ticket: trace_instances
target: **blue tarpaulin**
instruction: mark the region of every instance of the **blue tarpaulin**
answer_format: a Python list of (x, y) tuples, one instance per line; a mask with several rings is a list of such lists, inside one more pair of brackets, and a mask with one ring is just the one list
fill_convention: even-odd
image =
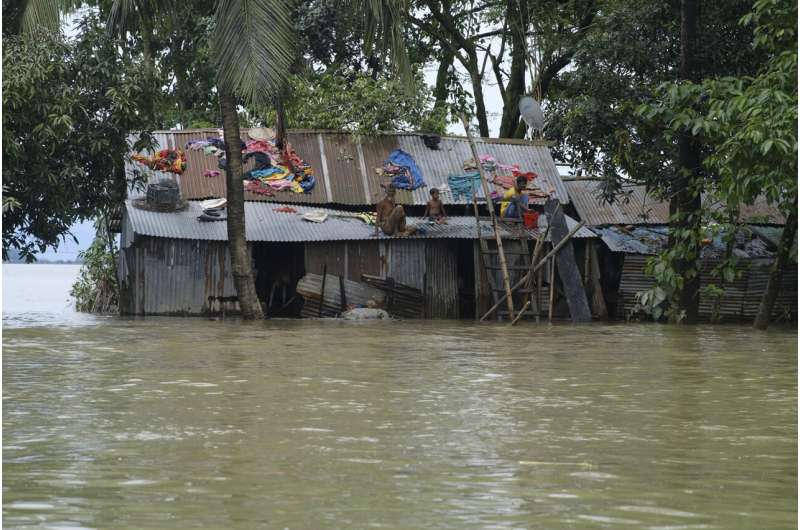
[(413, 158), (410, 154), (400, 149), (394, 149), (390, 154), (384, 164), (390, 163), (399, 166), (407, 168), (411, 174), (413, 182), (410, 182), (402, 176), (395, 177), (392, 181), (393, 186), (399, 189), (414, 190), (421, 187), (425, 187), (426, 185), (421, 172)]

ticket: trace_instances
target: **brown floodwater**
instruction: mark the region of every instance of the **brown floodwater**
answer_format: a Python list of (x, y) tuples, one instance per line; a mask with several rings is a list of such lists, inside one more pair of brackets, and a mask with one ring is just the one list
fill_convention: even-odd
[(517, 528), (776, 529), (797, 527), (797, 333), (783, 328), (762, 332), (731, 326), (685, 328), (657, 325), (478, 325), (468, 322), (209, 321), (202, 319), (44, 319), (40, 322), (10, 310), (6, 299), (3, 340), (3, 523), (5, 528), (291, 528)]

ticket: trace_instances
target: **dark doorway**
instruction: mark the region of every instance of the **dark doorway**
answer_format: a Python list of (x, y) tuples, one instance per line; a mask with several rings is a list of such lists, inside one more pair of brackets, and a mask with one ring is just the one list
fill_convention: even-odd
[(295, 289), (298, 281), (305, 274), (304, 255), (304, 243), (254, 243), (252, 247), (253, 258), (256, 271), (256, 287), (257, 293), (267, 316), (271, 318), (299, 318), (302, 305), (302, 298), (297, 294)]
[(457, 251), (457, 269), (459, 310), (458, 314), (460, 319), (476, 319), (475, 310), (475, 274), (474, 245), (472, 240), (458, 240)]

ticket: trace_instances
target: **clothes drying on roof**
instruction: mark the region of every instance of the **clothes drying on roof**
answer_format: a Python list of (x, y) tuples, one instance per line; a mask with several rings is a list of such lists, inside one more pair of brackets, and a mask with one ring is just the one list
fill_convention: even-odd
[(153, 170), (178, 174), (182, 174), (187, 167), (185, 154), (182, 150), (164, 149), (157, 152), (154, 156), (150, 157), (138, 154), (134, 154), (131, 158), (139, 163), (148, 167)]
[(391, 178), (391, 185), (398, 189), (413, 190), (426, 186), (422, 173), (411, 155), (400, 149), (395, 149), (384, 162), (383, 167), (378, 169), (383, 175)]
[[(278, 147), (274, 137), (270, 138), (263, 137), (269, 129), (263, 129), (264, 134), (257, 134), (255, 138), (241, 143), (243, 154), (243, 162), (255, 161), (254, 167), (242, 175), (246, 182), (246, 191), (265, 196), (272, 196), (277, 191), (291, 191), (297, 193), (310, 193), (315, 186), (316, 182), (313, 170), (298, 154), (288, 142), (284, 142), (283, 148)], [(220, 156), (218, 164), (221, 170), (226, 170), (227, 164), (224, 154), (224, 142), (218, 138), (209, 137), (205, 140), (190, 141), (186, 144), (188, 149), (198, 150), (202, 149), (206, 154)]]
[(462, 196), (471, 201), (474, 195), (481, 186), (480, 179), (481, 179), (479, 171), (473, 171), (462, 174), (448, 176), (448, 185), (454, 199), (457, 200)]
[(307, 221), (312, 222), (318, 223), (322, 223), (326, 221), (328, 217), (327, 213), (321, 210), (316, 210), (307, 212), (302, 215), (302, 218)]

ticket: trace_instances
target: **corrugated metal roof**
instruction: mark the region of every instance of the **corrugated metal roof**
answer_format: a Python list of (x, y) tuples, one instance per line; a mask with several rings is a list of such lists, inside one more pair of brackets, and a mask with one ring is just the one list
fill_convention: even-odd
[[(288, 213), (274, 211), (283, 205), (277, 203), (245, 202), (246, 236), (248, 241), (285, 242), (392, 239), (382, 234), (375, 236), (375, 228), (353, 217), (353, 213), (340, 210), (296, 205), (291, 205), (298, 213)], [(221, 221), (203, 222), (197, 220), (202, 211), (199, 201), (189, 201), (188, 207), (184, 211), (166, 213), (143, 210), (135, 207), (128, 200), (125, 211), (126, 229), (138, 235), (182, 239), (227, 241), (227, 224)], [(424, 233), (417, 234), (411, 239), (428, 238), (477, 239), (477, 229), (474, 217), (450, 217), (447, 224), (426, 224), (419, 218), (408, 217), (408, 222), (423, 229)], [(328, 214), (328, 219), (322, 223), (315, 223), (304, 220), (301, 214), (312, 211), (322, 211)], [(518, 238), (520, 228), (516, 225), (504, 225), (501, 232), (504, 238)], [(597, 236), (591, 231), (583, 227), (577, 234), (576, 238), (592, 238)], [(493, 234), (490, 222), (481, 221), (481, 231), (484, 236)], [(543, 224), (539, 229), (525, 230), (530, 237), (536, 237), (547, 224)], [(571, 229), (577, 222), (567, 216), (567, 224)]]
[[(630, 254), (655, 255), (667, 246), (668, 240), (668, 226), (636, 226), (629, 230), (619, 226), (593, 228), (612, 252), (618, 252)], [(740, 258), (766, 258), (774, 256), (773, 252), (769, 250), (769, 243), (762, 238), (760, 233), (755, 229), (751, 231), (744, 230), (737, 232), (736, 239), (733, 249), (733, 255)], [(721, 235), (716, 235), (710, 243), (702, 249), (701, 255), (704, 259), (719, 258), (724, 257), (726, 250), (726, 244)]]
[(565, 185), (571, 200), (580, 217), (588, 226), (610, 225), (667, 224), (669, 217), (669, 204), (657, 200), (645, 194), (645, 186), (633, 186), (623, 188), (626, 193), (626, 197), (620, 197), (611, 204), (604, 202), (601, 196), (600, 181), (565, 181)]
[[(645, 193), (645, 186), (640, 185), (622, 187), (627, 196), (620, 197), (611, 204), (604, 202), (601, 197), (600, 182), (595, 180), (564, 182), (570, 198), (580, 217), (589, 226), (616, 225), (650, 225), (667, 224), (669, 220), (669, 203), (657, 200)], [(740, 210), (740, 221), (763, 224), (785, 224), (785, 218), (777, 208), (767, 203), (765, 197), (759, 197), (753, 205), (741, 205)], [(722, 204), (715, 204), (713, 208), (722, 208)]]
[[(454, 201), (447, 185), (448, 175), (463, 173), (462, 162), (473, 157), (467, 139), (458, 137), (442, 137), (437, 151), (427, 148), (418, 133), (387, 133), (376, 137), (364, 138), (357, 144), (352, 134), (332, 131), (289, 130), (288, 137), (295, 150), (314, 168), (317, 184), (310, 194), (282, 192), (273, 197), (265, 197), (246, 193), (246, 200), (292, 203), (363, 205), (376, 203), (383, 197), (379, 179), (375, 172), (393, 149), (400, 148), (412, 155), (423, 174), (427, 187), (410, 192), (401, 191), (396, 198), (400, 204), (425, 205), (428, 200), (430, 187), (441, 188), (445, 203), (466, 204), (465, 198)], [(563, 205), (569, 201), (569, 196), (547, 146), (536, 142), (508, 139), (476, 139), (479, 155), (490, 154), (503, 164), (519, 164), (522, 171), (535, 171), (539, 176), (537, 182), (544, 191), (551, 192)], [(204, 177), (205, 170), (218, 170), (216, 157), (207, 155), (200, 151), (187, 151), (187, 170), (178, 177), (183, 198), (193, 200), (225, 196), (225, 174), (216, 177)], [(155, 136), (159, 143), (158, 148), (183, 148), (188, 141), (219, 135), (218, 129), (193, 129), (178, 131), (157, 131)], [(127, 163), (126, 168), (131, 176), (133, 169), (142, 171), (142, 165)], [(160, 172), (151, 172), (153, 178), (158, 179), (171, 176)], [(141, 197), (141, 192), (131, 191), (128, 198)], [(242, 129), (242, 136), (245, 140), (248, 129)], [(477, 195), (482, 201), (484, 196), (482, 189)]]

